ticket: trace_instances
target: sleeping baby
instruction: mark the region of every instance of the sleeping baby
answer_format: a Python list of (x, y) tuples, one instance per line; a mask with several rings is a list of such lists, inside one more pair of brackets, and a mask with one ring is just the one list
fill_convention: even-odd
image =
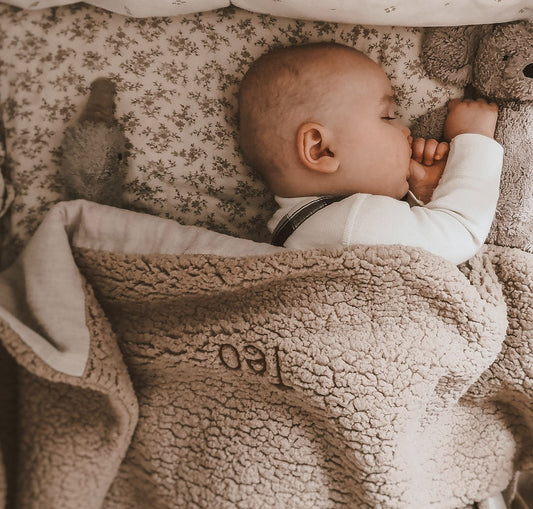
[(413, 140), (409, 129), (396, 118), (392, 87), (383, 69), (367, 56), (352, 48), (332, 43), (318, 43), (279, 49), (266, 54), (253, 63), (242, 81), (239, 97), (241, 147), (246, 161), (259, 172), (275, 195), (279, 208), (269, 222), (274, 244), (296, 249), (355, 244), (398, 244), (423, 248), (456, 264), (463, 262), (473, 256), (485, 241), (495, 213), (504, 150), (493, 138), (498, 114), (496, 105), (483, 101), (450, 101), (444, 136), (450, 143), (419, 139)]

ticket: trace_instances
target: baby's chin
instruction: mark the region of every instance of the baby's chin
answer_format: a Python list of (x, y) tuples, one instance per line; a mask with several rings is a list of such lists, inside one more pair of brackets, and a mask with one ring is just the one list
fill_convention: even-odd
[[(403, 184), (399, 184), (394, 187), (374, 194), (379, 194), (383, 196), (387, 196), (399, 200), (403, 199), (407, 194), (409, 190), (409, 185), (406, 179)], [(372, 194), (374, 193), (369, 193)]]

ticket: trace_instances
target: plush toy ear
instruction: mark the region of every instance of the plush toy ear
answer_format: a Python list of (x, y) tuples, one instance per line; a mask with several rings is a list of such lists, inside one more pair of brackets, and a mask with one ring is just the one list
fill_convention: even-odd
[(533, 22), (520, 21), (509, 23), (495, 24), (490, 35), (481, 40), (476, 58), (474, 86), (484, 96), (492, 99), (529, 101), (533, 101)]
[(429, 77), (440, 80), (444, 83), (464, 87), (472, 80), (473, 72), (473, 66), (480, 39), (487, 31), (491, 29), (490, 25), (477, 25), (471, 26), (428, 28), (424, 31), (422, 43), (422, 61)]

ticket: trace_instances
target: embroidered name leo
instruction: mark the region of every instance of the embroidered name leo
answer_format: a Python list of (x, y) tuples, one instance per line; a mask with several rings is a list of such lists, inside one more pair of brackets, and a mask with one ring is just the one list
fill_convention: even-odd
[(247, 371), (259, 376), (268, 376), (269, 382), (278, 387), (284, 389), (294, 389), (285, 384), (282, 377), (279, 355), (279, 346), (275, 347), (268, 357), (263, 350), (254, 345), (250, 344), (244, 345), (241, 351), (231, 344), (226, 343), (220, 345), (218, 355), (220, 361), (225, 368), (236, 371)]

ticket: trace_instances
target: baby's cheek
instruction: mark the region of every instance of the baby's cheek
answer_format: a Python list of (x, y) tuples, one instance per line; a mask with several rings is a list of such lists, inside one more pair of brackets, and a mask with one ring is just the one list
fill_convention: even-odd
[(409, 167), (411, 163), (412, 158), (411, 157), (411, 151), (409, 150), (404, 150), (400, 152), (399, 152), (396, 159), (396, 164), (399, 172), (403, 172), (401, 171), (407, 172), (409, 171)]

